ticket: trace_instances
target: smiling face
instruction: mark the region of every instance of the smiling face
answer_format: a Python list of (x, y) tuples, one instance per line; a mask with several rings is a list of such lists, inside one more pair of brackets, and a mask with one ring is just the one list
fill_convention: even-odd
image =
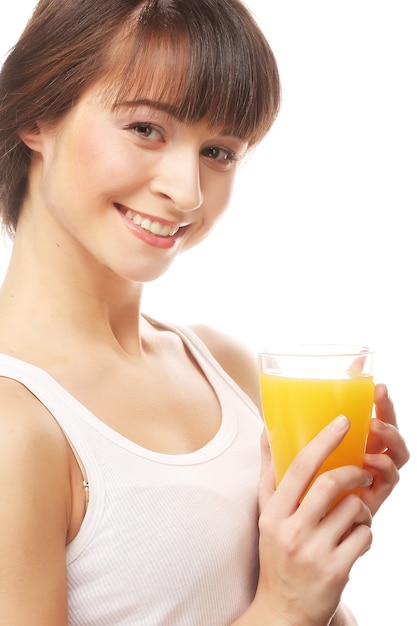
[[(56, 250), (64, 250), (69, 270), (76, 266), (78, 276), (88, 268), (139, 282), (151, 281), (164, 273), (178, 253), (197, 244), (208, 234), (229, 203), (238, 160), (265, 135), (275, 117), (279, 102), (279, 83), (276, 64), (268, 44), (244, 6), (235, 0), (183, 0), (130, 2), (130, 10), (109, 0), (98, 56), (94, 51), (97, 45), (95, 5), (83, 17), (84, 28), (67, 45), (67, 53), (62, 55), (61, 40), (56, 41), (47, 21), (41, 27), (51, 35), (62, 66), (59, 73), (51, 62), (30, 81), (31, 91), (24, 108), (32, 113), (17, 128), (25, 149), (9, 148), (16, 163), (27, 163), (27, 176), (16, 167), (15, 192), (10, 188), (9, 225), (19, 238), (41, 250), (50, 268), (56, 266)], [(47, 0), (58, 25), (65, 3)], [(15, 117), (15, 107), (10, 106), (10, 115)], [(84, 42), (95, 42), (93, 50)], [(37, 18), (50, 15), (41, 11)]]
[(21, 218), (23, 225), (31, 220), (30, 231), (68, 248), (72, 255), (77, 252), (126, 279), (142, 282), (152, 280), (161, 275), (180, 252), (197, 244), (208, 234), (229, 203), (238, 160), (244, 155), (248, 144), (237, 137), (226, 135), (202, 121), (190, 124), (178, 120), (168, 105), (146, 100), (121, 102), (111, 107), (101, 85), (88, 90), (68, 114), (56, 125), (39, 125), (38, 130), (25, 132), (22, 136), (34, 153), (30, 191)]
[(94, 0), (40, 0), (24, 32), (3, 64), (0, 73), (0, 154), (0, 217), (7, 231), (14, 236), (27, 188), (33, 157), (22, 140), (22, 129), (33, 128), (40, 124), (58, 125), (92, 85), (106, 84), (108, 101), (111, 106), (130, 100), (149, 98), (157, 102), (167, 102), (173, 107), (176, 119), (191, 125), (206, 120), (211, 128), (247, 141), (251, 147), (257, 144), (271, 127), (279, 108), (280, 88), (276, 61), (268, 43), (245, 5), (239, 0), (103, 0), (99, 3)]

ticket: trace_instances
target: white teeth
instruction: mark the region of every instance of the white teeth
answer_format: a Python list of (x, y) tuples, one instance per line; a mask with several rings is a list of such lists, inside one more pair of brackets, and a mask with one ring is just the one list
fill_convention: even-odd
[(179, 226), (172, 226), (155, 221), (152, 221), (148, 218), (143, 218), (138, 214), (128, 209), (125, 214), (128, 219), (132, 220), (135, 224), (139, 226), (143, 229), (148, 231), (158, 236), (166, 237), (175, 235), (179, 231)]
[(143, 219), (138, 215), (134, 218), (133, 222), (140, 226), (144, 229), (146, 230), (150, 230), (151, 228), (152, 222), (147, 218)]

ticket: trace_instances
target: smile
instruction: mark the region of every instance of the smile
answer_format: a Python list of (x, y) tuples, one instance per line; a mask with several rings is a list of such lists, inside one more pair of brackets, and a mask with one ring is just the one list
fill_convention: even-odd
[(171, 237), (175, 235), (180, 229), (180, 225), (176, 224), (177, 225), (168, 224), (164, 223), (144, 217), (130, 210), (126, 210), (125, 217), (130, 220), (136, 225), (145, 230), (157, 236), (164, 237)]

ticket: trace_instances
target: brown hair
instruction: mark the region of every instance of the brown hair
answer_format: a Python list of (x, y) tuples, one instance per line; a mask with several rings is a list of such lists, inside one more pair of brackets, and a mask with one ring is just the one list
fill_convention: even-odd
[(55, 123), (75, 104), (88, 86), (100, 80), (107, 84), (106, 95), (115, 107), (121, 100), (146, 97), (167, 102), (180, 120), (191, 123), (201, 120), (248, 141), (252, 147), (266, 134), (275, 119), (279, 106), (280, 90), (277, 66), (269, 45), (250, 13), (239, 0), (100, 0), (40, 0), (24, 32), (4, 63), (0, 76), (0, 213), (5, 227), (11, 235), (15, 232), (21, 206), (26, 191), (30, 160), (30, 151), (17, 135), (21, 129), (35, 127), (39, 121)]

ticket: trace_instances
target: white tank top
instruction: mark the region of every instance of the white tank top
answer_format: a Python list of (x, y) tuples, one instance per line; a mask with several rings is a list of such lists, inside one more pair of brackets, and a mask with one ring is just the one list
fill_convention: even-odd
[(254, 596), (258, 572), (257, 489), (260, 467), (259, 439), (263, 425), (258, 412), (250, 400), (223, 370), (202, 342), (189, 329), (164, 325), (178, 334), (189, 348), (217, 394), (222, 408), (222, 424), (215, 437), (204, 447), (189, 454), (170, 455), (152, 452), (137, 445), (103, 423), (44, 371), (37, 367), (5, 355), (0, 355), (0, 375), (20, 381), (41, 401), (59, 423), (85, 468), (89, 484), (89, 505), (79, 533), (67, 548), (67, 561), (70, 626), (227, 626), (245, 610)]

